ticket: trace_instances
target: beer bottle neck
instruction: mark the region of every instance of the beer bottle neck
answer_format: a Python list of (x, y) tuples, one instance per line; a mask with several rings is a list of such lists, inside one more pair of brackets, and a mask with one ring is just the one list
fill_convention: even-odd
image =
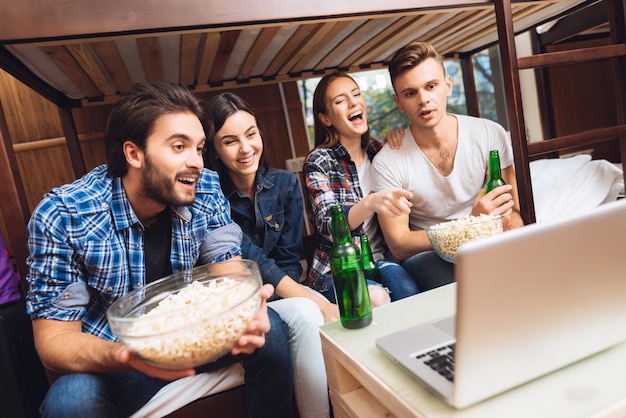
[(331, 210), (332, 218), (331, 227), (331, 231), (334, 243), (339, 244), (343, 244), (347, 242), (351, 241), (351, 236), (349, 228), (343, 210), (340, 206), (333, 206)]
[(373, 260), (371, 249), (369, 242), (366, 235), (362, 235), (361, 238), (361, 250), (362, 258), (364, 263), (368, 263)]
[(501, 172), (499, 155), (497, 149), (496, 151), (490, 151), (489, 166), (489, 178), (493, 180), (500, 179), (501, 177)]

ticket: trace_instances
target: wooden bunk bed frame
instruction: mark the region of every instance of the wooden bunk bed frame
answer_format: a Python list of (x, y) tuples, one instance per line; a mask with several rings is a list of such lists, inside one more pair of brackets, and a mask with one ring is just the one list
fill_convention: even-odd
[[(22, 0), (3, 11), (0, 21), (0, 67), (58, 105), (69, 152), (76, 177), (86, 173), (70, 108), (113, 102), (120, 92), (130, 88), (132, 70), (120, 57), (120, 44), (131, 39), (137, 43), (137, 53), (142, 59), (146, 79), (168, 79), (162, 42), (169, 37), (180, 44), (177, 56), (170, 59), (176, 63), (177, 80), (199, 92), (220, 88), (271, 83), (317, 76), (338, 69), (356, 71), (371, 68), (384, 68), (393, 51), (411, 39), (429, 40), (446, 56), (466, 57), (468, 53), (495, 43), (499, 44), (507, 110), (514, 153), (522, 216), (527, 224), (536, 220), (528, 161), (560, 150), (620, 138), (621, 162), (626, 158), (626, 112), (623, 100), (626, 95), (626, 38), (624, 0), (605, 0), (612, 44), (605, 47), (541, 54), (518, 58), (514, 39), (516, 32), (564, 14), (567, 9), (587, 6), (594, 1), (557, 0), (549, 1), (473, 0), (391, 0), (384, 2), (364, 0), (355, 5), (331, 0), (312, 2), (304, 0), (263, 2), (243, 1), (214, 5), (198, 0), (165, 1), (137, 0), (132, 5), (91, 0), (56, 2), (43, 8), (37, 0)], [(527, 145), (518, 70), (610, 58), (614, 64), (618, 122), (614, 127), (600, 128)], [(23, 230), (29, 215), (5, 122), (0, 121), (1, 151), (0, 178), (3, 182), (1, 205), (19, 269), (25, 274), (26, 245)], [(49, 57), (59, 71), (74, 82), (73, 97), (39, 69), (30, 67), (26, 58), (38, 55)], [(262, 72), (255, 74), (254, 69), (265, 53), (280, 42), (280, 49)], [(235, 51), (245, 48), (237, 73), (229, 75), (227, 67)], [(322, 46), (333, 42), (337, 43), (311, 67), (306, 64)], [(471, 99), (472, 89), (467, 87), (469, 114), (476, 113)], [(259, 35), (246, 46), (241, 40), (253, 32)], [(288, 39), (280, 37), (286, 29), (291, 29)], [(333, 36), (345, 36), (341, 43), (334, 40)]]
[[(119, 46), (130, 39), (137, 43), (147, 79), (168, 79), (160, 49), (166, 39), (177, 37), (179, 55), (175, 56), (178, 80), (199, 92), (219, 88), (238, 87), (313, 77), (338, 69), (350, 71), (384, 68), (393, 51), (411, 39), (430, 40), (445, 55), (463, 58), (485, 46), (499, 44), (508, 118), (514, 154), (522, 217), (526, 223), (536, 222), (529, 166), (530, 160), (560, 151), (619, 138), (621, 162), (626, 161), (626, 33), (626, 0), (605, 0), (611, 44), (604, 47), (517, 57), (515, 33), (559, 16), (567, 9), (591, 5), (592, 1), (432, 0), (362, 0), (356, 3), (331, 0), (252, 1), (210, 2), (199, 0), (137, 0), (131, 3), (91, 0), (52, 2), (44, 7), (36, 0), (22, 0), (4, 9), (0, 19), (0, 67), (58, 106), (69, 152), (76, 177), (86, 173), (71, 112), (72, 107), (94, 106), (115, 101), (120, 92), (131, 87), (132, 72), (120, 57)], [(520, 88), (519, 71), (609, 58), (614, 66), (614, 82), (617, 100), (617, 124), (528, 144)], [(27, 252), (25, 226), (30, 215), (9, 132), (0, 106), (0, 204), (20, 274), (25, 276)], [(55, 63), (58, 71), (74, 82), (69, 93), (58, 83), (21, 59), (26, 56), (46, 56)], [(229, 76), (228, 65), (236, 48), (245, 48), (238, 71)], [(255, 67), (270, 48), (278, 48), (263, 72), (255, 72)], [(314, 61), (314, 54), (333, 42), (333, 35), (347, 34), (342, 42), (336, 42), (321, 59)], [(469, 114), (477, 108), (471, 99), (472, 89), (467, 88)], [(254, 32), (258, 35), (245, 46), (239, 41)], [(562, 4), (564, 8), (545, 14), (546, 7), (557, 7)], [(292, 37), (280, 39), (280, 34), (289, 29)], [(316, 63), (307, 67), (305, 58)]]

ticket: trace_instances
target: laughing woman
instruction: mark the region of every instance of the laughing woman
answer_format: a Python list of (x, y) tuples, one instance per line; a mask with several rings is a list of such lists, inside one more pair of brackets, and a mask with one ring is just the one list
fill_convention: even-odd
[(242, 247), (244, 257), (255, 260), (259, 265), (264, 281), (273, 284), (280, 299), (269, 302), (271, 306), (289, 326), (292, 357), (294, 364), (294, 377), (296, 400), (300, 417), (328, 417), (330, 412), (327, 384), (318, 327), (325, 322), (333, 321), (339, 318), (338, 307), (297, 282), (302, 272), (299, 260), (303, 257), (302, 238), (303, 216), (303, 203), (297, 176), (285, 170), (269, 168), (263, 153), (264, 144), (257, 116), (248, 104), (232, 93), (223, 93), (209, 99), (206, 104), (207, 116), (214, 126), (215, 134), (207, 139), (205, 165), (219, 173), (222, 190), (230, 203), (232, 218), (244, 232)]
[[(316, 88), (313, 98), (315, 149), (308, 154), (304, 167), (308, 196), (320, 240), (318, 244), (307, 280), (307, 284), (330, 299), (335, 295), (330, 274), (329, 253), (332, 245), (330, 208), (334, 205), (342, 205), (355, 243), (359, 245), (359, 236), (366, 233), (381, 273), (381, 284), (390, 291), (392, 301), (418, 293), (417, 284), (410, 274), (399, 264), (389, 261), (393, 257), (385, 250), (383, 238), (375, 215), (380, 212), (392, 217), (409, 213), (411, 192), (400, 189), (371, 193), (371, 161), (383, 145), (370, 137), (365, 100), (356, 82), (347, 73), (335, 72), (323, 77)], [(374, 295), (381, 287), (369, 286), (373, 307), (381, 297)]]

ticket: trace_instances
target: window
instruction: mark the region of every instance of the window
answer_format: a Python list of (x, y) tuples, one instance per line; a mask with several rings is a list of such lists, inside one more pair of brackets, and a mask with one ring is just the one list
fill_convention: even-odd
[[(375, 138), (383, 139), (389, 130), (408, 127), (409, 121), (405, 114), (399, 111), (393, 99), (393, 90), (387, 68), (350, 74), (358, 84), (365, 98), (368, 114), (368, 121), (371, 135)], [(451, 76), (453, 83), (453, 93), (448, 99), (447, 111), (450, 113), (467, 114), (466, 103), (461, 67), (458, 60), (445, 60), (444, 65), (447, 73)], [(313, 94), (320, 78), (313, 78), (299, 81), (302, 101), (304, 105), (305, 118), (309, 135), (310, 148), (314, 147), (314, 122), (312, 108)]]
[(498, 46), (493, 46), (477, 53), (472, 56), (472, 63), (474, 70), (474, 76), (478, 101), (480, 116), (500, 123), (504, 128), (508, 130), (508, 120), (504, 93), (503, 80), (499, 50)]

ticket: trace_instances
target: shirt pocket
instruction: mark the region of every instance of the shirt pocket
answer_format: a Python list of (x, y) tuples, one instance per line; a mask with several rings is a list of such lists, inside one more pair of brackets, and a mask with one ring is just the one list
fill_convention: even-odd
[(264, 217), (264, 240), (263, 247), (269, 250), (273, 249), (276, 245), (281, 235), (285, 225), (285, 215), (283, 211)]
[(88, 285), (97, 291), (101, 295), (107, 306), (130, 290), (130, 280), (126, 250), (120, 241), (112, 235), (100, 239), (92, 239), (86, 242), (84, 249), (84, 267), (87, 271), (88, 277)]

